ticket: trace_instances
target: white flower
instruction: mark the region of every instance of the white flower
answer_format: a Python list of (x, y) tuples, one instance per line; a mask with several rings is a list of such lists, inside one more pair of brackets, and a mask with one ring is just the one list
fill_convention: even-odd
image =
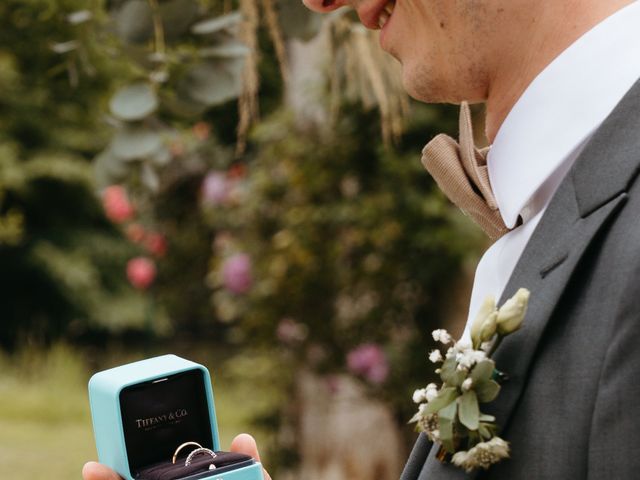
[(93, 16), (91, 11), (87, 10), (79, 10), (69, 14), (67, 17), (68, 22), (73, 25), (77, 25), (85, 22), (90, 20)]
[(473, 380), (470, 378), (468, 378), (464, 380), (461, 386), (461, 387), (463, 391), (467, 391), (470, 390), (473, 384)]
[(486, 358), (486, 352), (479, 350), (474, 350), (469, 348), (456, 354), (456, 361), (458, 364), (459, 370), (468, 370), (472, 368), (476, 363), (478, 363)]
[(419, 404), (425, 401), (426, 401), (426, 389), (418, 389), (414, 391), (413, 396), (413, 402), (417, 404)]
[(432, 332), (432, 334), (434, 341), (439, 342), (444, 344), (448, 344), (452, 342), (452, 338), (450, 334), (444, 329), (437, 329)]
[(441, 353), (440, 350), (434, 349), (429, 355), (429, 360), (433, 363), (443, 362), (443, 358)]
[(485, 352), (489, 352), (494, 342), (492, 341), (486, 341), (488, 342), (483, 342), (480, 347), (481, 350)]
[(509, 447), (508, 443), (498, 437), (494, 437), (487, 442), (483, 442), (479, 443), (468, 451), (463, 451), (455, 453), (452, 458), (452, 463), (459, 467), (463, 468), (468, 473), (479, 468), (487, 469), (493, 464), (497, 463), (503, 459), (509, 458)]
[(436, 398), (438, 394), (438, 388), (436, 384), (432, 383), (431, 383), (426, 387), (425, 392), (425, 397), (427, 401), (428, 402), (429, 402)]

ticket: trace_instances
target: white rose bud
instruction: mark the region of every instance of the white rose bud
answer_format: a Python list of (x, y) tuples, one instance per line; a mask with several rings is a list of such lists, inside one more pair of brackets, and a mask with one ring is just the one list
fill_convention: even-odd
[[(496, 304), (494, 296), (487, 296), (481, 306), (479, 311), (474, 320), (471, 327), (471, 336), (474, 346), (478, 346), (481, 342), (487, 340), (481, 340), (482, 332), (486, 322), (496, 311)], [(486, 331), (490, 325), (485, 328)], [(492, 322), (495, 323), (495, 318)]]
[(479, 336), (479, 345), (491, 339), (496, 333), (497, 325), (498, 312), (493, 312), (487, 317), (482, 325)]
[(526, 314), (530, 292), (526, 289), (522, 288), (517, 291), (515, 295), (506, 301), (503, 306), (499, 309), (497, 317), (497, 330), (500, 335), (507, 335), (516, 331), (521, 327)]

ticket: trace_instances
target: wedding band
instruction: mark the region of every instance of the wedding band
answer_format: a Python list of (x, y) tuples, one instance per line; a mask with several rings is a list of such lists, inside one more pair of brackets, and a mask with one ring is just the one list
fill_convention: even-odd
[(176, 462), (177, 457), (179, 453), (184, 447), (189, 446), (195, 446), (200, 449), (204, 448), (199, 443), (189, 441), (191, 442), (186, 442), (180, 445), (176, 450), (172, 458), (172, 463), (175, 464)]
[(193, 450), (188, 456), (185, 462), (185, 466), (189, 466), (191, 463), (194, 457), (199, 454), (207, 454), (211, 455), (212, 459), (217, 457), (216, 453), (209, 449), (208, 448), (200, 447), (200, 448)]

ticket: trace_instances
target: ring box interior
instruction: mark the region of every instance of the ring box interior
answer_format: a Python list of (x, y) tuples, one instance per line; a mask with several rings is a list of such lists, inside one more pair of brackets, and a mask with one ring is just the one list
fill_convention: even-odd
[[(98, 372), (89, 381), (89, 395), (94, 432), (99, 461), (113, 469), (126, 480), (263, 480), (262, 466), (250, 456), (231, 452), (222, 452), (220, 448), (212, 387), (209, 372), (204, 366), (173, 355), (165, 355)], [(185, 465), (187, 456), (198, 447), (192, 444), (181, 449), (174, 464), (173, 454), (184, 442), (194, 442), (215, 453), (215, 457), (206, 451), (196, 451), (189, 465)]]

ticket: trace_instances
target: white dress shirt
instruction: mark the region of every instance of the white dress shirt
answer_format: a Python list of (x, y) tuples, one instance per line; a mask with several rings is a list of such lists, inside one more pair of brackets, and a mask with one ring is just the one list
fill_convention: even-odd
[(636, 1), (613, 14), (585, 34), (562, 53), (535, 78), (511, 110), (498, 132), (487, 159), (490, 180), (503, 220), (508, 227), (513, 228), (521, 215), (523, 224), (503, 236), (486, 251), (478, 265), (474, 281), (465, 336), (485, 297), (489, 295), (499, 299), (517, 262), (557, 188), (589, 139), (640, 76), (640, 1)]

